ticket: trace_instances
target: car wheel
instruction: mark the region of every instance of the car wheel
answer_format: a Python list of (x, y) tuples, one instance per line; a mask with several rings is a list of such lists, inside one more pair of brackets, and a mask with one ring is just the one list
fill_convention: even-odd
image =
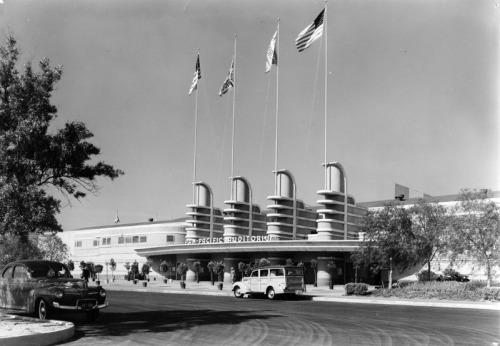
[(86, 317), (88, 322), (92, 323), (96, 321), (99, 315), (99, 309), (93, 309), (95, 310), (87, 311), (86, 313)]
[(242, 298), (244, 294), (241, 292), (241, 288), (238, 286), (236, 288), (235, 286), (233, 293), (234, 291), (234, 296), (237, 298)]
[(271, 300), (275, 299), (276, 295), (274, 290), (273, 288), (269, 288), (267, 291), (267, 298)]
[(40, 299), (37, 304), (36, 309), (36, 317), (42, 320), (49, 319), (50, 317), (50, 308), (46, 301), (44, 299)]

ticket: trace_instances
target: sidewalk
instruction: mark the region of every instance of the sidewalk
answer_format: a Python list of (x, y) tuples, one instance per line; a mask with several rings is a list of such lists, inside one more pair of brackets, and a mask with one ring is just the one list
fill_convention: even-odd
[[(397, 305), (437, 307), (460, 308), (465, 308), (491, 310), (496, 310), (500, 311), (500, 302), (494, 302), (451, 301), (435, 300), (406, 299), (390, 298), (383, 298), (368, 296), (345, 296), (344, 285), (336, 285), (332, 291), (327, 287), (313, 287), (313, 285), (307, 285), (307, 291), (300, 298), (316, 301), (323, 301), (349, 303), (372, 304)], [(216, 284), (212, 286), (210, 282), (206, 281), (194, 282), (186, 282), (186, 289), (181, 289), (179, 280), (168, 283), (161, 281), (152, 279), (148, 282), (146, 287), (143, 287), (143, 281), (138, 281), (136, 285), (131, 281), (120, 279), (113, 282), (106, 283), (105, 279), (100, 282), (107, 291), (126, 291), (151, 292), (181, 294), (191, 294), (217, 296), (233, 296), (232, 288), (231, 284), (224, 283), (222, 290), (219, 290)], [(89, 285), (95, 285), (95, 282), (89, 282)], [(370, 291), (376, 287), (370, 287)]]

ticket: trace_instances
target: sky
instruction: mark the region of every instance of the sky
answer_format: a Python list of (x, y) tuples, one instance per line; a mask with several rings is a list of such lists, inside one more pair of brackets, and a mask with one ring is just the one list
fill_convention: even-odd
[[(325, 136), (325, 97), (327, 113), (326, 160), (340, 162), (347, 172), (348, 192), (359, 202), (394, 199), (394, 183), (410, 187), (410, 197), (457, 194), (462, 188), (487, 188), (500, 191), (499, 32), (498, 2), (489, 0), (331, 0), (327, 2), (326, 34), (300, 54), (294, 45), (296, 36), (317, 17), (326, 4), (321, 0), (206, 0), (186, 1), (168, 0), (4, 0), (0, 7), (0, 36), (12, 32), (20, 44), (23, 61), (50, 58), (52, 65), (63, 65), (63, 76), (51, 98), (59, 112), (52, 131), (69, 121), (83, 121), (94, 135), (91, 141), (102, 150), (97, 159), (125, 171), (125, 175), (113, 181), (100, 179), (100, 193), (69, 203), (65, 199), (58, 219), (65, 231), (113, 224), (117, 211), (121, 223), (145, 222), (150, 218), (168, 220), (185, 216), (192, 199), (196, 113), (197, 123), (196, 180), (208, 183), (214, 192), (214, 205), (223, 209), (230, 196), (232, 129), (234, 124), (234, 175), (249, 179), (255, 203), (265, 209), (274, 190), (276, 113), (278, 117), (278, 168), (291, 170), (297, 184), (297, 198), (314, 207), (324, 184)], [(278, 67), (264, 74), (267, 49), (279, 20)], [(217, 95), (235, 56), (236, 87), (223, 97)], [(188, 95), (199, 51), (202, 77), (195, 93)]]

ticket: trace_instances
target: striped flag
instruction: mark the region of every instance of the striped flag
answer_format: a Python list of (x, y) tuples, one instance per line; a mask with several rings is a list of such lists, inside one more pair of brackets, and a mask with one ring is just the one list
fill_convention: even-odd
[(273, 64), (277, 66), (278, 60), (277, 53), (275, 49), (276, 43), (276, 38), (277, 34), (277, 30), (273, 36), (267, 51), (266, 69), (266, 73), (270, 71)]
[(306, 49), (315, 41), (322, 36), (323, 30), (324, 8), (314, 21), (314, 22), (304, 29), (298, 36), (295, 41), (296, 42), (296, 46), (299, 51), (300, 52)]
[(230, 88), (234, 87), (234, 60), (233, 58), (231, 65), (228, 76), (225, 80), (223, 84), (219, 93), (219, 96), (221, 96), (225, 94)]
[(194, 75), (191, 86), (189, 91), (189, 95), (191, 95), (192, 92), (197, 89), (197, 85), (200, 78), (201, 80), (201, 75), (200, 62), (199, 53), (198, 53), (195, 70)]

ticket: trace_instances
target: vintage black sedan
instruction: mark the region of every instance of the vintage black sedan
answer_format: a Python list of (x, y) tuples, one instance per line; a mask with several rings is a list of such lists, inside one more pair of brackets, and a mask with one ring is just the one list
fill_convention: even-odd
[(58, 262), (39, 260), (20, 260), (8, 264), (2, 269), (0, 277), (0, 308), (15, 312), (32, 314), (41, 319), (49, 319), (53, 313), (59, 311), (74, 311), (85, 312), (89, 321), (93, 321), (98, 317), (100, 309), (107, 307), (106, 292), (101, 286), (89, 286), (85, 280), (73, 278), (66, 265)]

